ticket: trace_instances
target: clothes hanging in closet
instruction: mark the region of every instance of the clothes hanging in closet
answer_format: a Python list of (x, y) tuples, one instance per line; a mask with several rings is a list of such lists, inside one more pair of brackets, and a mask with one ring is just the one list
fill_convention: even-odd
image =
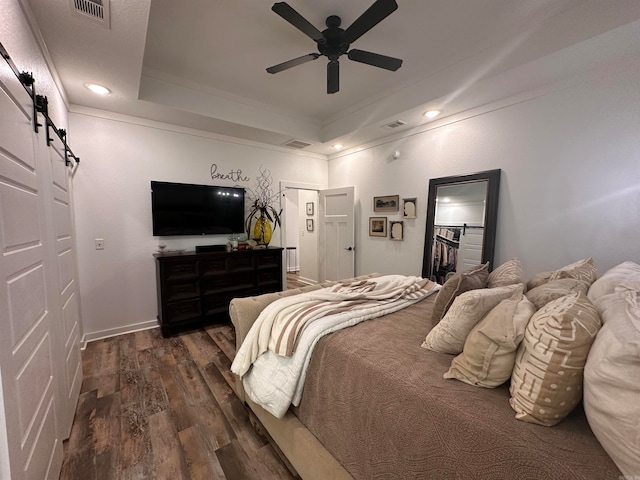
[(461, 228), (440, 227), (436, 227), (432, 251), (433, 265), (431, 280), (443, 284), (448, 273), (457, 271), (458, 251)]

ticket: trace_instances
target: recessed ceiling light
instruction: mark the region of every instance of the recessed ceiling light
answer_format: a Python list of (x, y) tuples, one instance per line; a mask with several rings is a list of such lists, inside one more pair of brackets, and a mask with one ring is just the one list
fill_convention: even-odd
[(430, 110), (426, 112), (425, 111), (424, 116), (430, 119), (435, 117), (439, 115), (441, 112), (438, 110)]
[(339, 150), (343, 148), (344, 146), (344, 145), (340, 143), (335, 143), (337, 144), (333, 144), (332, 147), (333, 148), (336, 150)]
[(106, 95), (112, 92), (111, 91), (111, 90), (99, 84), (91, 83), (85, 83), (85, 87), (92, 91), (93, 92), (100, 95)]

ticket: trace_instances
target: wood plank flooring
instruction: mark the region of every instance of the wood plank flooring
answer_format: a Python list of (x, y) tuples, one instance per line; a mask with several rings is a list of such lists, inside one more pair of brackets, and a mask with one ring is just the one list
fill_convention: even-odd
[(294, 478), (266, 438), (258, 433), (251, 424), (248, 412), (232, 390), (233, 381), (230, 366), (235, 353), (235, 335), (232, 325), (224, 324), (191, 331), (166, 339), (160, 335), (158, 328), (91, 342), (82, 354), (84, 379), (70, 438), (65, 443), (65, 455), (60, 480), (194, 479), (261, 480)]

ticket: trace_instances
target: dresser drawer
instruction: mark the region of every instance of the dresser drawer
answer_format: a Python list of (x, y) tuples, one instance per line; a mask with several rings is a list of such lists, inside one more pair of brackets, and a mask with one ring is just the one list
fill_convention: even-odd
[(165, 262), (163, 266), (164, 274), (164, 278), (167, 280), (173, 280), (182, 278), (195, 277), (198, 275), (198, 264), (197, 260), (183, 260), (177, 261)]
[(165, 287), (166, 295), (166, 301), (171, 302), (199, 297), (200, 293), (199, 283), (197, 279), (190, 281), (186, 281), (175, 283), (167, 283)]
[(257, 268), (263, 268), (267, 267), (271, 268), (271, 267), (279, 269), (281, 264), (282, 256), (281, 249), (276, 251), (269, 251), (261, 252), (256, 257)]
[(280, 269), (276, 268), (270, 268), (266, 269), (262, 269), (257, 272), (257, 279), (258, 287), (266, 283), (279, 283), (281, 280), (281, 273)]
[(202, 278), (202, 289), (204, 294), (216, 291), (238, 288), (245, 288), (253, 286), (254, 282), (253, 275), (255, 274), (251, 271), (239, 271), (235, 272), (222, 275), (212, 275)]
[(201, 262), (201, 271), (202, 275), (220, 274), (226, 272), (227, 268), (227, 258), (223, 256), (216, 256), (203, 259)]
[(202, 315), (200, 298), (170, 303), (166, 304), (166, 315), (164, 321), (170, 323), (180, 322), (201, 316)]

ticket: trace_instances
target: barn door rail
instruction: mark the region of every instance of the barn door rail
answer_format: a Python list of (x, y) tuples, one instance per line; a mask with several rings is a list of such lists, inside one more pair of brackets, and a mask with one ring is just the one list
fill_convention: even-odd
[(80, 160), (72, 151), (66, 140), (67, 133), (65, 129), (57, 128), (49, 115), (48, 108), (48, 100), (46, 96), (37, 94), (35, 86), (35, 80), (32, 73), (19, 70), (5, 48), (0, 41), (0, 54), (7, 63), (12, 71), (31, 99), (33, 107), (33, 125), (35, 133), (39, 133), (39, 127), (43, 126), (38, 120), (38, 114), (43, 115), (45, 122), (46, 140), (47, 146), (51, 146), (51, 144), (54, 140), (52, 133), (60, 140), (64, 147), (64, 157), (66, 166), (79, 164)]

